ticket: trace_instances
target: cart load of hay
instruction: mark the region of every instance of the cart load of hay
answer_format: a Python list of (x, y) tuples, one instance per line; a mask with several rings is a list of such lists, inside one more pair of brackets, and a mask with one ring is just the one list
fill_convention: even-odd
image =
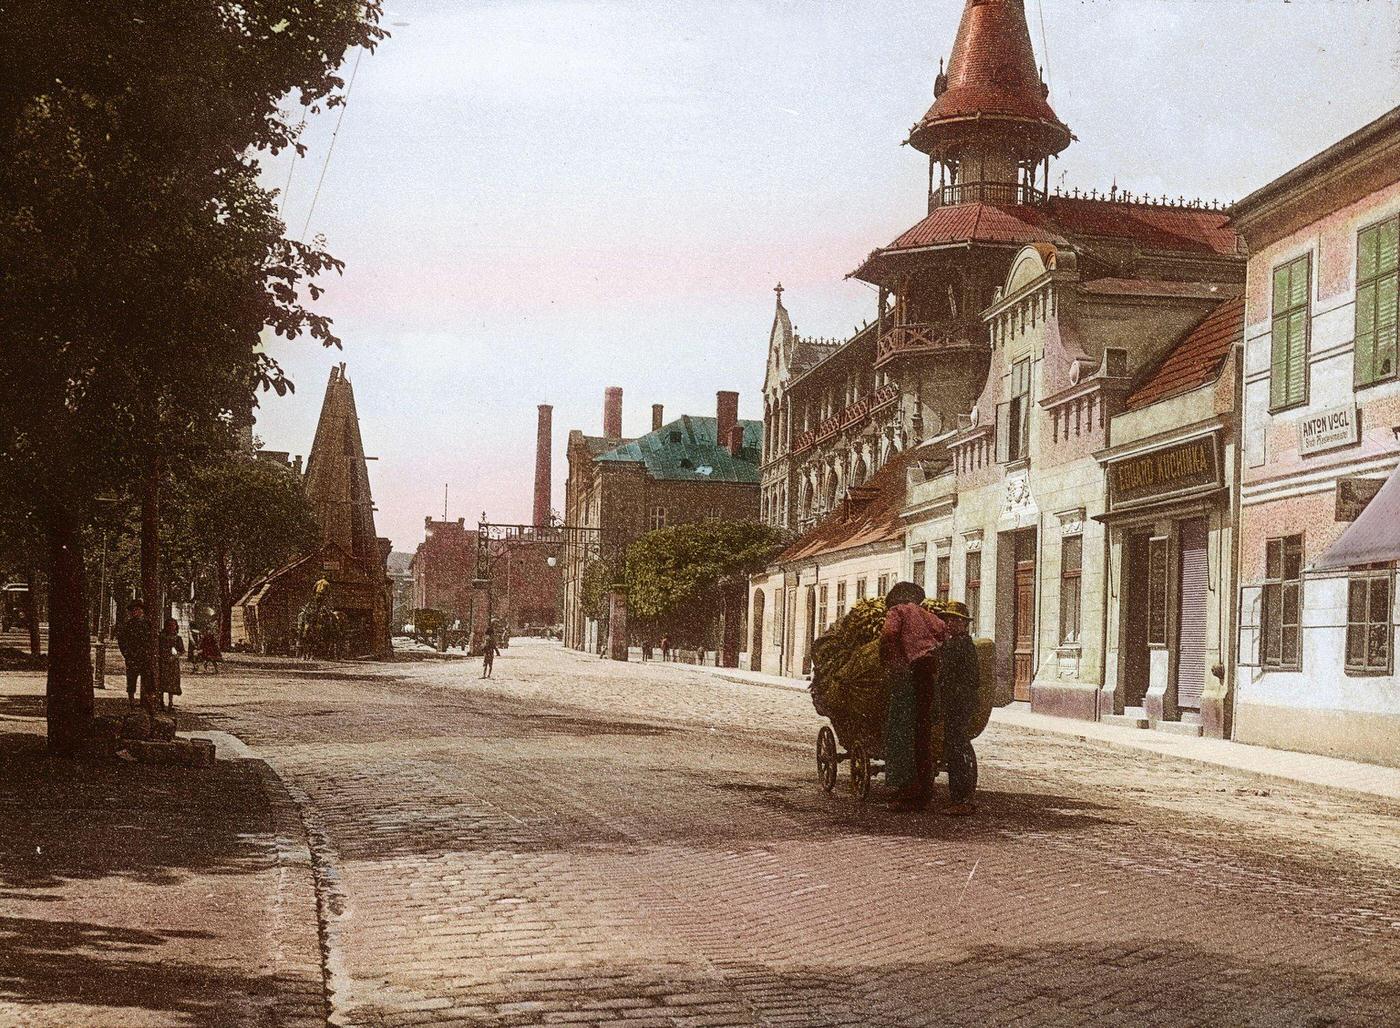
[[(879, 636), (885, 616), (884, 598), (861, 599), (813, 644), (811, 694), (816, 713), (831, 720), (844, 743), (859, 742), (876, 752), (882, 743), (892, 684), (879, 655)], [(974, 739), (986, 728), (996, 696), (995, 647), (991, 639), (975, 639), (980, 671), (977, 706), (971, 727)], [(927, 599), (922, 606), (938, 614), (942, 603)], [(941, 735), (941, 728), (935, 727), (935, 733)]]

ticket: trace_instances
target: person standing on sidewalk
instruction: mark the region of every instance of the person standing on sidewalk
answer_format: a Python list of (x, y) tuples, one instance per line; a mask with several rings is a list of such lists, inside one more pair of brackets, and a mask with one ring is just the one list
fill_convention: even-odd
[(127, 617), (117, 631), (117, 644), (126, 668), (126, 684), (129, 706), (135, 707), (139, 680), (142, 701), (145, 700), (153, 685), (153, 671), (154, 655), (151, 650), (150, 627), (146, 620), (144, 604), (139, 600), (132, 600), (127, 607)]
[(951, 803), (940, 812), (948, 816), (968, 816), (977, 809), (972, 801), (977, 781), (977, 766), (969, 729), (976, 706), (980, 681), (979, 657), (969, 631), (970, 617), (967, 607), (961, 601), (949, 601), (943, 615), (950, 634), (941, 649), (936, 693), (939, 716), (943, 725), (943, 762), (948, 772)]
[(931, 739), (939, 647), (948, 635), (948, 628), (941, 619), (921, 606), (924, 596), (923, 588), (912, 582), (899, 582), (891, 589), (886, 599), (886, 615), (880, 638), (880, 654), (891, 674), (907, 673), (913, 686), (915, 705), (914, 732), (914, 783), (895, 795), (894, 802), (895, 809), (908, 812), (926, 809), (931, 799), (934, 773)]
[(161, 664), (160, 685), (161, 695), (156, 697), (156, 704), (159, 709), (163, 704), (173, 711), (175, 696), (182, 694), (181, 685), (181, 659), (185, 652), (184, 643), (179, 631), (178, 622), (173, 618), (169, 618), (158, 640), (158, 651)]
[(483, 670), (481, 678), (490, 679), (493, 668), (494, 658), (498, 651), (494, 634), (488, 631), (484, 639), (482, 651), (483, 661)]

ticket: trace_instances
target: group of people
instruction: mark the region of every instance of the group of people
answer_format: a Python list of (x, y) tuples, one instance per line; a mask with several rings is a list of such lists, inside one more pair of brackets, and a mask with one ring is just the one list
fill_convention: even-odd
[[(222, 658), (217, 636), (209, 632), (193, 633), (187, 648), (174, 618), (167, 619), (156, 640), (156, 649), (152, 653), (150, 632), (144, 603), (138, 598), (127, 605), (127, 617), (117, 629), (116, 640), (126, 668), (126, 688), (129, 706), (135, 706), (139, 700), (142, 706), (173, 710), (175, 697), (181, 695), (181, 658), (188, 655), (192, 667), (203, 664), (217, 671)], [(155, 669), (159, 661), (159, 684), (157, 689)]]
[(969, 632), (970, 618), (967, 607), (959, 601), (946, 601), (940, 615), (923, 607), (924, 590), (913, 582), (896, 583), (886, 598), (886, 614), (880, 637), (880, 657), (897, 682), (892, 693), (886, 732), (886, 780), (897, 788), (892, 801), (894, 809), (905, 812), (926, 810), (932, 801), (935, 772), (932, 739), (935, 722), (942, 725), (942, 762), (949, 775), (950, 803), (941, 810), (947, 816), (967, 816), (976, 810), (973, 800), (977, 777), (976, 759), (971, 742), (971, 726), (976, 709), (980, 676), (978, 656)]

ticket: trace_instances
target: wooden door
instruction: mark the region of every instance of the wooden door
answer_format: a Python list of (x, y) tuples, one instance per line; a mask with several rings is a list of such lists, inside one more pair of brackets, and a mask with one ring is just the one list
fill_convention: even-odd
[(1119, 666), (1124, 707), (1142, 707), (1150, 682), (1150, 671), (1148, 633), (1148, 553), (1151, 532), (1132, 532), (1125, 537), (1121, 569), (1120, 594), (1121, 598), (1120, 613), (1123, 623), (1122, 646)]
[(1031, 697), (1030, 688), (1034, 670), (1035, 596), (1035, 535), (1033, 531), (1022, 531), (1015, 536), (1015, 561), (1013, 603), (1013, 699), (1027, 702)]

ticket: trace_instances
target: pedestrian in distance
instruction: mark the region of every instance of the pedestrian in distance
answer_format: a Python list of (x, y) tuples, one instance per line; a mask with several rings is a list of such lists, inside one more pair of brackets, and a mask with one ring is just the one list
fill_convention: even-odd
[(662, 660), (665, 663), (671, 659), (671, 644), (668, 635), (663, 635), (660, 641)]
[(146, 620), (144, 603), (139, 600), (133, 600), (127, 604), (127, 617), (117, 631), (117, 645), (125, 663), (127, 691), (129, 706), (136, 706), (138, 683), (143, 704), (152, 692), (154, 657), (150, 635), (150, 623)]
[(211, 631), (207, 631), (201, 634), (199, 649), (199, 664), (204, 664), (215, 673), (219, 672), (222, 656), (217, 635)]
[(643, 662), (648, 662), (652, 659), (653, 651), (651, 640), (649, 637), (643, 639), (641, 646), (641, 657)]
[(160, 695), (156, 697), (156, 706), (174, 710), (174, 697), (182, 694), (181, 685), (181, 659), (185, 653), (185, 646), (179, 631), (178, 623), (173, 617), (165, 621), (165, 626), (158, 639), (158, 651), (160, 662), (160, 672), (159, 679)]
[(972, 801), (977, 781), (977, 766), (969, 729), (977, 703), (980, 675), (979, 659), (969, 631), (970, 619), (968, 608), (960, 601), (949, 601), (943, 618), (950, 634), (941, 649), (936, 693), (938, 713), (943, 725), (943, 762), (949, 777), (950, 804), (940, 812), (948, 816), (968, 816), (977, 809)]
[(932, 798), (933, 775), (932, 732), (938, 664), (938, 650), (948, 635), (948, 628), (940, 618), (921, 606), (924, 596), (923, 588), (912, 582), (901, 582), (892, 587), (886, 598), (886, 614), (879, 641), (881, 658), (890, 674), (908, 674), (914, 693), (914, 782), (894, 796), (894, 808), (906, 812), (926, 809)]
[(494, 634), (488, 632), (485, 637), (482, 650), (483, 664), (482, 679), (489, 679), (492, 674), (494, 658), (499, 651), (497, 645)]

